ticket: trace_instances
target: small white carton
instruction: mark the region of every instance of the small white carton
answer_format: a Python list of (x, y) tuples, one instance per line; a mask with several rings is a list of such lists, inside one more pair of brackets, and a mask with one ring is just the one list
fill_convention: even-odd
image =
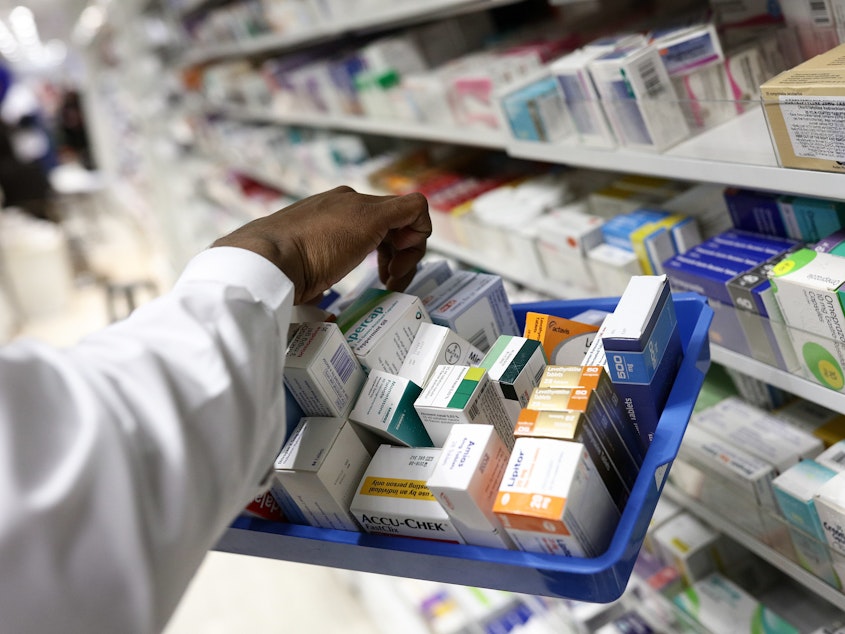
[(825, 541), (825, 535), (814, 504), (814, 498), (824, 484), (835, 476), (836, 472), (829, 469), (812, 460), (802, 460), (779, 475), (773, 482), (774, 491), (778, 506), (784, 518), (793, 526), (820, 541)]
[(639, 260), (634, 252), (606, 243), (601, 243), (587, 252), (587, 263), (593, 279), (597, 281), (598, 290), (604, 295), (611, 296), (619, 296), (624, 292), (632, 276), (644, 274)]
[(594, 557), (603, 553), (610, 543), (619, 519), (619, 513), (582, 444), (561, 440), (538, 438), (518, 438), (514, 447), (494, 504), (494, 511), (519, 549), (526, 551), (580, 557)]
[(583, 288), (593, 288), (595, 283), (587, 263), (587, 253), (602, 243), (603, 239), (601, 230), (604, 220), (597, 216), (581, 211), (584, 206), (577, 203), (554, 210), (537, 222), (538, 230), (537, 249), (547, 275), (552, 279), (576, 284)]
[(429, 323), (422, 323), (418, 331), (412, 346), (397, 375), (407, 378), (423, 388), (433, 372), (438, 365), (462, 365), (467, 366), (478, 365), (484, 357), (483, 353), (449, 328)]
[(845, 258), (828, 253), (819, 253), (812, 249), (805, 248), (792, 252), (775, 266), (771, 274), (771, 283), (775, 291), (775, 297), (786, 324), (792, 328), (802, 330), (834, 341), (845, 342), (845, 317), (840, 301), (841, 293), (840, 288), (845, 281)]
[(414, 406), (428, 433), (435, 447), (442, 447), (453, 425), (462, 424), (489, 424), (494, 427), (502, 440), (509, 449), (513, 446), (513, 432), (514, 424), (498, 397), (486, 369), (477, 367), (441, 365), (437, 367), (431, 378), (416, 401)]
[(278, 499), (276, 487), (283, 489), (289, 499), (294, 503), (310, 525), (318, 527), (354, 531), (361, 530), (349, 510), (356, 488), (369, 463), (371, 456), (350, 423), (343, 418), (307, 417), (301, 420), (274, 463), (274, 496)]
[(369, 375), (353, 408), (349, 415), (349, 419), (374, 432), (392, 444), (414, 447), (432, 447), (431, 440), (414, 408), (414, 402), (421, 392), (421, 388), (408, 379), (374, 369)]
[(351, 504), (350, 510), (358, 523), (369, 533), (382, 535), (401, 536), (456, 543), (465, 543), (463, 538), (452, 523), (447, 513), (426, 485), (441, 455), (441, 449), (394, 447), (382, 444), (373, 457), (361, 480)]
[(453, 273), (448, 261), (444, 260), (435, 260), (421, 265), (416, 274), (404, 292), (421, 298), (428, 294), (446, 281)]
[(307, 416), (322, 416), (345, 417), (352, 407), (366, 376), (359, 363), (336, 324), (324, 322), (301, 323), (287, 347), (284, 374), (284, 381), (290, 393)]
[(675, 567), (681, 574), (686, 584), (692, 584), (718, 570), (718, 550), (719, 534), (690, 514), (683, 512), (665, 522), (653, 532), (652, 539), (657, 555), (665, 564)]
[(427, 482), (429, 489), (437, 498), (468, 544), (498, 548), (514, 548), (513, 543), (493, 510), (496, 495), (509, 458), (509, 452), (490, 425), (461, 425), (453, 427), (445, 443), (438, 463)]
[(515, 422), (519, 416), (521, 409), (527, 406), (532, 390), (537, 387), (547, 363), (542, 345), (539, 341), (508, 335), (502, 335), (484, 357), (479, 365), (486, 370), (506, 411)]
[(377, 369), (396, 374), (399, 370), (412, 345), (420, 324), (432, 321), (421, 300), (417, 297), (407, 294), (376, 289), (368, 289), (338, 316), (337, 323), (346, 340), (360, 362), (367, 371)]
[(516, 335), (520, 333), (501, 278), (497, 276), (478, 273), (465, 277), (466, 283), (458, 288), (452, 293), (439, 296), (436, 302), (429, 304), (429, 314), (432, 322), (451, 329), (483, 352), (487, 352), (494, 341), (502, 334)]
[(827, 448), (826, 450), (816, 457), (816, 461), (820, 464), (838, 473), (845, 471), (845, 440), (841, 440)]
[(821, 486), (814, 498), (815, 507), (826, 539), (831, 548), (845, 556), (845, 473), (839, 473)]
[(815, 458), (823, 449), (823, 443), (811, 434), (796, 428), (764, 410), (750, 404), (738, 397), (728, 397), (713, 406), (694, 414), (691, 423), (711, 433), (728, 441), (735, 446), (771, 464), (781, 473), (800, 460), (807, 458)]

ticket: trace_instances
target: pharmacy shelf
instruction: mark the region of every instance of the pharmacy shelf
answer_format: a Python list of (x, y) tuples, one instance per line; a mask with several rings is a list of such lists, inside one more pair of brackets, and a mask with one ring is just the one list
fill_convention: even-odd
[(513, 157), (587, 168), (657, 176), (693, 182), (706, 182), (790, 194), (837, 199), (845, 198), (845, 178), (840, 174), (783, 168), (779, 167), (769, 137), (762, 108), (755, 108), (713, 129), (702, 133), (662, 154), (622, 149), (613, 150), (590, 148), (572, 143), (547, 143), (508, 140), (502, 131), (437, 126), (408, 122), (378, 120), (364, 117), (265, 112), (257, 109), (210, 106), (206, 111), (239, 120), (340, 130), (409, 139), (451, 143), (505, 151)]
[(220, 114), (232, 119), (290, 126), (312, 127), (418, 140), (456, 144), (493, 149), (505, 150), (505, 137), (499, 130), (437, 126), (409, 122), (385, 120), (356, 116), (317, 115), (300, 113), (277, 114), (258, 110), (227, 107), (221, 108), (209, 107), (206, 112)]
[(839, 609), (845, 611), (845, 594), (832, 587), (794, 562), (732, 523), (725, 514), (716, 512), (694, 500), (677, 489), (671, 483), (667, 483), (663, 492), (668, 498), (685, 508), (717, 530), (733, 539), (753, 553), (760, 557)]
[(348, 33), (377, 31), (473, 12), (477, 12), (517, 3), (523, 0), (417, 0), (413, 2), (395, 3), (382, 10), (341, 17), (306, 29), (298, 30), (288, 34), (269, 34), (246, 40), (211, 46), (200, 46), (190, 51), (182, 62), (183, 66), (201, 64), (225, 58), (238, 57), (267, 53), (314, 44), (328, 38), (334, 38)]
[(736, 370), (791, 393), (812, 401), (837, 412), (845, 413), (845, 394), (836, 391), (806, 379), (796, 374), (784, 371), (718, 345), (711, 343), (711, 357), (713, 361)]
[(762, 107), (756, 107), (712, 129), (703, 132), (663, 153), (653, 153), (623, 149), (610, 150), (589, 148), (571, 143), (545, 143), (525, 141), (509, 141), (506, 148), (509, 154), (515, 157), (582, 167), (648, 175), (698, 182), (708, 182), (790, 194), (839, 199), (845, 197), (845, 179), (839, 174), (783, 168), (779, 167), (770, 139)]

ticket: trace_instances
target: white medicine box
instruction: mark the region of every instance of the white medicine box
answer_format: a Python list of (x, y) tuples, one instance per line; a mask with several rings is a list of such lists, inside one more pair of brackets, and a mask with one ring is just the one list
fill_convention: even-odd
[[(342, 418), (318, 417), (306, 417), (301, 420), (282, 449), (274, 464), (275, 489), (282, 488), (289, 500), (293, 502), (310, 525), (318, 527), (354, 531), (361, 530), (349, 510), (357, 485), (369, 463), (371, 455), (350, 423)], [(279, 492), (274, 490), (274, 497)]]
[(283, 382), (306, 416), (343, 417), (350, 411), (364, 382), (366, 375), (336, 324), (324, 322), (300, 323), (287, 348)]
[(369, 374), (357, 401), (349, 415), (350, 420), (370, 430), (391, 444), (415, 447), (429, 447), (433, 443), (414, 407), (414, 402), (421, 392), (421, 388), (408, 379), (373, 369)]
[(470, 366), (479, 364), (484, 356), (478, 349), (447, 327), (423, 322), (418, 330), (412, 346), (399, 371), (398, 375), (408, 379), (423, 389), (437, 365), (463, 365)]

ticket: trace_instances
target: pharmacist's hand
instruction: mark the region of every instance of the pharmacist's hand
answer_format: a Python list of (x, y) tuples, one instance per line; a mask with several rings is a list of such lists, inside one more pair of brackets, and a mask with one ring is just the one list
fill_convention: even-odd
[(420, 193), (401, 196), (375, 196), (360, 194), (345, 185), (301, 200), (273, 214), (251, 222), (215, 242), (213, 246), (230, 246), (248, 249), (265, 257), (278, 266), (294, 283), (296, 304), (305, 303), (319, 297), (323, 292), (342, 279), (372, 251), (378, 249), (379, 276), (389, 290), (404, 290), (415, 274), (417, 264), (425, 253), (426, 241), (432, 230), (427, 201)]

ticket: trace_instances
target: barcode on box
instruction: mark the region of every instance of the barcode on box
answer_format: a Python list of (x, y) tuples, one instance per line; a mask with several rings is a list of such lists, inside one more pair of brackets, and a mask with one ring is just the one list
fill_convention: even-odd
[(667, 90), (660, 76), (656, 65), (653, 60), (648, 59), (637, 66), (637, 71), (643, 84), (647, 97), (657, 97), (663, 94)]
[(482, 350), (489, 350), (490, 346), (488, 337), (486, 332), (483, 328), (469, 338), (469, 342), (474, 346)]
[(833, 18), (827, 0), (810, 0), (809, 3), (811, 18), (815, 26), (833, 26)]
[(344, 345), (340, 345), (331, 358), (330, 362), (341, 381), (345, 383), (353, 373), (356, 361), (347, 350)]
[(479, 405), (478, 402), (477, 402), (472, 405), (468, 411), (469, 417), (472, 421), (473, 420), (479, 415), (480, 411)]

